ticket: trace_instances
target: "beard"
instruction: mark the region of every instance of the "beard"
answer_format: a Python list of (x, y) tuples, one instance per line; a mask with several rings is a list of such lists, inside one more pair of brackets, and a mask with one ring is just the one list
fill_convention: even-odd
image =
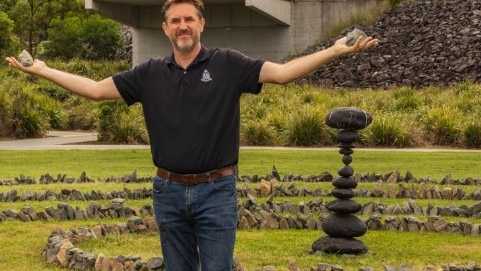
[(189, 53), (193, 51), (199, 43), (199, 37), (194, 35), (191, 35), (191, 39), (187, 41), (182, 41), (176, 38), (172, 39), (171, 41), (174, 47), (180, 52), (185, 53)]

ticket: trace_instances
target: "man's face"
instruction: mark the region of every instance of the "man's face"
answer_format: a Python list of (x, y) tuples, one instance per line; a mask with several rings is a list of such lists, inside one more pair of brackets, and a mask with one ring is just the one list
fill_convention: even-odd
[(196, 8), (191, 4), (183, 3), (173, 5), (166, 11), (166, 20), (162, 25), (163, 29), (165, 33), (171, 41), (175, 49), (181, 52), (188, 53), (193, 51), (200, 43), (200, 34), (203, 30), (205, 22), (203, 18), (199, 18)]

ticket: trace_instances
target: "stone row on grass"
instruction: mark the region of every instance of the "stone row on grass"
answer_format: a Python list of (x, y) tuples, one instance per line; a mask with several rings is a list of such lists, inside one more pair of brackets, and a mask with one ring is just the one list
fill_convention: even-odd
[[(157, 232), (157, 227), (154, 220), (150, 218), (144, 219), (137, 217), (132, 217), (125, 223), (120, 223), (112, 225), (100, 224), (91, 228), (85, 227), (65, 231), (58, 229), (52, 231), (43, 252), (44, 259), (49, 263), (57, 265), (67, 269), (74, 270), (115, 271), (117, 270), (128, 271), (161, 271), (165, 270), (164, 262), (161, 257), (153, 257), (147, 260), (142, 260), (140, 256), (133, 255), (127, 256), (122, 255), (110, 257), (100, 253), (96, 257), (94, 253), (85, 251), (75, 246), (81, 243), (88, 240), (100, 238), (113, 234), (117, 235), (128, 234), (140, 234), (150, 232)], [(481, 271), (481, 266), (474, 261), (464, 265), (456, 265), (451, 263), (441, 264), (443, 271), (449, 271), (453, 270), (464, 271)], [(341, 271), (345, 270), (340, 266), (323, 263), (319, 263), (314, 267), (308, 267), (312, 271)], [(383, 270), (392, 271), (415, 271), (406, 264), (402, 264), (401, 266), (397, 267), (385, 265)], [(234, 259), (234, 263), (232, 267), (232, 271), (248, 271), (238, 260)], [(302, 269), (296, 264), (295, 260), (291, 260), (287, 267), (291, 271), (299, 271)], [(276, 267), (272, 265), (262, 267), (262, 271), (277, 271)], [(364, 266), (357, 269), (360, 271), (374, 271), (374, 267)], [(434, 267), (426, 266), (421, 271), (434, 271)]]
[[(481, 200), (481, 187), (477, 188), (469, 194), (457, 186), (448, 186), (440, 188), (436, 185), (429, 186), (423, 183), (416, 185), (407, 185), (403, 183), (388, 183), (379, 181), (373, 189), (358, 188), (353, 190), (355, 197), (382, 198), (401, 199), (399, 198), (418, 199), (466, 200)], [(118, 198), (137, 200), (151, 198), (152, 192), (152, 188), (140, 188), (131, 190), (125, 187), (120, 191), (92, 191), (84, 193), (76, 189), (63, 189), (57, 193), (50, 190), (40, 191), (23, 190), (21, 194), (15, 189), (0, 193), (0, 202), (48, 201), (52, 200), (61, 201), (88, 201), (107, 200)], [(293, 182), (287, 183), (279, 182), (275, 179), (268, 180), (263, 180), (253, 188), (251, 183), (244, 183), (243, 187), (238, 189), (238, 197), (242, 198), (251, 195), (257, 197), (265, 197), (273, 195), (277, 197), (330, 197), (332, 189), (310, 189), (306, 187), (299, 187)]]
[[(465, 234), (480, 235), (481, 225), (468, 222), (469, 218), (481, 218), (481, 201), (471, 206), (457, 206), (451, 205), (447, 207), (437, 206), (431, 206), (425, 207), (417, 206), (414, 200), (410, 200), (400, 205), (396, 204), (390, 206), (381, 203), (371, 202), (363, 205), (359, 214), (366, 217), (363, 221), (370, 229), (381, 230), (451, 232)], [(239, 203), (239, 219), (238, 228), (243, 229), (298, 229), (321, 230), (323, 220), (331, 213), (320, 198), (310, 202), (297, 205), (291, 202), (276, 203), (271, 196), (265, 203), (257, 204), (255, 197), (248, 197)], [(152, 205), (148, 203), (139, 208), (125, 206), (125, 200), (118, 198), (113, 200), (107, 205), (93, 203), (89, 204), (85, 210), (65, 204), (58, 204), (58, 208), (48, 207), (43, 211), (38, 212), (30, 207), (23, 208), (20, 212), (11, 209), (0, 212), (0, 222), (19, 220), (25, 222), (41, 220), (45, 221), (54, 220), (111, 219), (115, 218), (139, 216), (154, 216)], [(448, 222), (443, 218), (455, 216), (467, 218), (462, 222)], [(426, 221), (421, 221), (417, 216), (424, 216), (428, 217)]]
[[(68, 183), (87, 183), (96, 182), (109, 183), (113, 182), (124, 183), (135, 183), (152, 182), (154, 176), (149, 176), (139, 177), (136, 171), (119, 177), (113, 176), (95, 180), (87, 176), (86, 172), (82, 172), (78, 178), (74, 177), (70, 177), (65, 174), (59, 174), (55, 177), (48, 173), (40, 176), (38, 182), (35, 177), (30, 177), (23, 174), (12, 179), (0, 180), (0, 185), (9, 185), (45, 184)], [(384, 174), (370, 173), (355, 173), (353, 177), (359, 182), (377, 182), (381, 181), (391, 183), (420, 183), (446, 185), (481, 185), (481, 178), (476, 178), (470, 177), (462, 179), (454, 178), (449, 174), (440, 180), (437, 180), (429, 177), (421, 178), (416, 178), (411, 172), (407, 171), (404, 176), (397, 170), (392, 171)], [(318, 174), (310, 174), (306, 176), (298, 174), (284, 174), (282, 177), (274, 166), (271, 174), (263, 175), (253, 174), (255, 175), (240, 175), (239, 181), (254, 183), (264, 180), (276, 179), (280, 182), (331, 182), (334, 178), (333, 174), (326, 172), (322, 172)]]

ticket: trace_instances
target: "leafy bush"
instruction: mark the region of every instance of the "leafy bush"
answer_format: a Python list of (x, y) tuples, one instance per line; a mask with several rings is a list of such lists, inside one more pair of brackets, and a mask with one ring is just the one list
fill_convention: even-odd
[(373, 143), (375, 146), (394, 147), (408, 147), (412, 145), (411, 135), (408, 129), (409, 127), (405, 125), (407, 122), (402, 122), (400, 117), (393, 114), (387, 114), (377, 117), (376, 120), (367, 128), (370, 132), (369, 136), (369, 141)]
[(109, 19), (102, 18), (97, 13), (84, 19), (77, 17), (69, 17), (62, 19), (53, 19), (48, 30), (49, 42), (44, 44), (45, 49), (44, 54), (50, 58), (59, 58), (65, 60), (76, 58), (81, 58), (93, 60), (112, 60), (116, 59), (117, 53), (123, 46), (123, 40), (120, 32), (121, 24)]
[(6, 97), (6, 92), (4, 89), (0, 88), (0, 137), (7, 137), (9, 128), (7, 122), (9, 121), (10, 115), (7, 109), (8, 101)]
[(97, 14), (88, 17), (84, 22), (82, 35), (85, 46), (83, 55), (85, 59), (96, 60), (112, 60), (116, 59), (117, 54), (123, 46), (123, 40), (119, 33), (121, 26), (121, 24), (112, 20), (103, 18)]
[(395, 110), (403, 112), (404, 111), (412, 111), (418, 109), (420, 106), (420, 101), (416, 98), (415, 94), (415, 90), (411, 88), (401, 88), (398, 90), (393, 90), (394, 104)]
[(7, 107), (9, 111), (9, 120), (7, 124), (8, 129), (7, 136), (17, 138), (32, 138), (44, 136), (50, 128), (50, 116), (55, 107), (49, 99), (40, 95), (36, 95), (28, 88), (23, 88), (19, 86), (12, 86), (9, 92), (9, 103)]
[(461, 119), (458, 111), (454, 109), (446, 107), (434, 108), (430, 109), (427, 113), (426, 118), (426, 125), (427, 133), (428, 137), (432, 140), (434, 144), (439, 145), (455, 145), (459, 143), (458, 141), (461, 134), (461, 130), (458, 126)]
[(97, 118), (99, 110), (99, 104), (88, 100), (82, 97), (74, 96), (65, 102), (64, 111), (68, 115), (64, 124), (63, 129), (68, 130), (82, 130), (93, 131), (97, 129)]
[(131, 64), (125, 61), (94, 61), (84, 60), (76, 58), (71, 60), (67, 62), (57, 61), (53, 61), (48, 64), (54, 68), (90, 78), (94, 80), (101, 80), (108, 77), (131, 68)]
[(273, 129), (264, 121), (248, 121), (243, 123), (241, 127), (241, 135), (243, 140), (245, 144), (254, 145), (260, 145), (264, 146), (273, 145), (274, 141)]
[[(241, 99), (241, 143), (246, 144), (263, 145), (318, 146), (335, 145), (337, 130), (327, 127), (324, 122), (325, 117), (333, 108), (349, 106), (356, 107), (364, 110), (373, 116), (373, 123), (365, 129), (359, 131), (359, 144), (363, 146), (418, 147), (429, 145), (445, 145), (480, 148), (479, 121), (481, 115), (481, 85), (470, 82), (463, 82), (450, 87), (442, 88), (431, 86), (423, 89), (399, 88), (388, 90), (370, 90), (326, 89), (302, 85), (292, 84), (281, 86), (266, 84), (261, 95), (243, 95)], [(140, 107), (134, 106), (129, 109), (122, 101), (99, 103), (73, 95), (61, 88), (43, 79), (22, 73), (10, 68), (0, 69), (0, 137), (10, 136), (18, 137), (19, 129), (13, 130), (11, 120), (18, 120), (23, 113), (25, 122), (40, 122), (26, 127), (32, 129), (47, 127), (57, 129), (73, 129), (96, 130), (102, 142), (121, 143), (147, 142), (148, 138)], [(51, 61), (47, 64), (51, 67), (99, 80), (130, 68), (130, 64), (126, 62), (110, 61), (89, 61), (74, 59), (67, 62)], [(40, 112), (20, 111), (18, 97), (13, 93), (20, 88), (35, 102), (21, 106)], [(16, 104), (15, 118), (12, 105), (15, 98)], [(30, 132), (23, 132), (24, 137), (29, 135), (38, 136)]]
[(20, 48), (20, 44), (17, 38), (12, 35), (11, 34), (14, 24), (13, 22), (4, 11), (0, 11), (0, 55), (3, 56), (8, 55), (12, 55), (12, 53), (16, 51)]
[(78, 17), (70, 17), (63, 19), (57, 18), (52, 20), (48, 32), (49, 42), (45, 44), (45, 56), (51, 58), (59, 58), (63, 60), (68, 60), (82, 56), (83, 48), (82, 31), (82, 20)]
[(481, 123), (478, 121), (468, 124), (466, 127), (463, 134), (464, 135), (464, 139), (466, 146), (474, 148), (481, 148)]
[(43, 84), (35, 86), (35, 91), (39, 93), (42, 93), (51, 98), (58, 101), (62, 102), (67, 100), (72, 96), (69, 92), (64, 89), (53, 83), (48, 82), (47, 84)]
[(288, 144), (296, 146), (315, 146), (324, 145), (330, 143), (330, 137), (327, 132), (327, 127), (324, 123), (324, 119), (318, 114), (312, 110), (307, 109), (300, 112), (294, 116), (290, 124), (288, 138)]
[(129, 109), (123, 101), (108, 101), (101, 104), (98, 120), (99, 120), (98, 131), (98, 137), (99, 141), (104, 142), (130, 144), (147, 144), (149, 141), (145, 124), (141, 108), (140, 106), (134, 106)]

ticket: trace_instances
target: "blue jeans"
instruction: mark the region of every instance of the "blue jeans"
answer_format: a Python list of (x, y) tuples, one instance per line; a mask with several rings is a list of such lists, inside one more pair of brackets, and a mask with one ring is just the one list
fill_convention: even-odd
[(200, 266), (203, 271), (231, 271), (238, 218), (236, 183), (236, 176), (226, 176), (214, 182), (203, 183), (193, 186), (189, 186), (155, 177), (153, 185), (153, 201), (156, 221), (158, 225), (164, 262), (167, 271), (198, 271)]

